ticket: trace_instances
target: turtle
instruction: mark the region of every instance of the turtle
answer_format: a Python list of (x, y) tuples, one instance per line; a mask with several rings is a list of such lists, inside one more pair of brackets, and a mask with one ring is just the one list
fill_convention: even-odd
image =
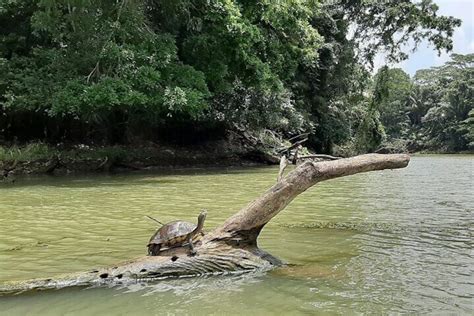
[(202, 235), (202, 231), (207, 213), (208, 211), (204, 210), (199, 213), (197, 225), (189, 222), (179, 220), (168, 223), (159, 228), (151, 238), (147, 246), (148, 248), (148, 255), (153, 256), (157, 256), (163, 248), (171, 248), (178, 247), (189, 244), (191, 250), (190, 254), (195, 255), (196, 253), (193, 242), (199, 239)]

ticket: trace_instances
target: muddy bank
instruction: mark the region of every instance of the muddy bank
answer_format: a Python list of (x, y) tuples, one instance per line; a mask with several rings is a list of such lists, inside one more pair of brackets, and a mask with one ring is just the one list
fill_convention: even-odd
[(245, 166), (263, 164), (276, 164), (280, 161), (271, 148), (259, 144), (251, 143), (241, 137), (235, 135), (226, 139), (192, 146), (178, 146), (164, 145), (153, 143), (137, 145), (99, 147), (77, 144), (69, 147), (44, 145), (40, 154), (21, 155), (14, 152), (9, 156), (5, 155), (0, 161), (0, 178), (4, 181), (13, 179), (15, 175), (32, 174), (62, 174), (96, 172), (118, 172), (138, 170), (178, 168), (188, 167), (223, 166)]

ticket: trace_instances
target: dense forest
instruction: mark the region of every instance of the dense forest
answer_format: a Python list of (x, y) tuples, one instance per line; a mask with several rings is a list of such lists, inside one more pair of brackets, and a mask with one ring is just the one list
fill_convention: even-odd
[(462, 23), (459, 19), (437, 15), (438, 8), (431, 0), (413, 1), (381, 1), (343, 0), (339, 1), (285, 0), (278, 1), (214, 0), (1, 0), (0, 8), (0, 144), (23, 144), (34, 141), (49, 143), (134, 144), (143, 141), (195, 141), (224, 137), (228, 130), (244, 130), (260, 137), (286, 138), (305, 132), (311, 133), (307, 145), (317, 152), (347, 155), (376, 151), (382, 147), (414, 151), (424, 150), (449, 152), (472, 150), (474, 146), (473, 113), (474, 87), (473, 55), (455, 55), (443, 66), (419, 71), (412, 79), (400, 69), (383, 67), (372, 76), (374, 57), (381, 52), (392, 64), (409, 58), (402, 48), (407, 44), (427, 42), (440, 52), (452, 50), (452, 31)]

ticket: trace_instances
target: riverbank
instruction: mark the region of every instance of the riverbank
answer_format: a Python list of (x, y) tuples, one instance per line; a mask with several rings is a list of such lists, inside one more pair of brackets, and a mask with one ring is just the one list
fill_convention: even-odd
[(182, 146), (166, 144), (148, 143), (134, 146), (130, 145), (98, 146), (79, 144), (65, 146), (61, 144), (54, 146), (43, 143), (33, 143), (22, 146), (0, 146), (0, 170), (4, 180), (15, 175), (28, 174), (61, 174), (99, 172), (114, 172), (152, 169), (215, 166), (245, 166), (269, 164), (276, 164), (280, 161), (272, 152), (271, 148), (262, 144), (255, 143), (236, 134), (224, 139), (191, 146)]
[[(31, 143), (20, 146), (16, 145), (0, 145), (0, 181), (14, 181), (14, 175), (37, 174), (67, 174), (109, 172), (121, 172), (137, 170), (170, 169), (176, 168), (199, 167), (249, 166), (279, 164), (279, 157), (276, 150), (285, 146), (285, 142), (273, 135), (265, 135), (258, 137), (245, 133), (230, 132), (224, 139), (210, 141), (195, 145), (162, 144), (151, 142), (129, 145), (102, 146), (81, 144), (61, 144), (53, 145), (40, 142)], [(410, 152), (405, 148), (384, 146), (375, 152), (384, 154), (395, 153), (409, 153), (413, 155), (442, 154), (453, 154), (449, 152), (430, 151), (426, 150)], [(353, 156), (349, 153), (341, 152), (339, 156)], [(454, 154), (474, 154), (471, 152), (459, 152)]]

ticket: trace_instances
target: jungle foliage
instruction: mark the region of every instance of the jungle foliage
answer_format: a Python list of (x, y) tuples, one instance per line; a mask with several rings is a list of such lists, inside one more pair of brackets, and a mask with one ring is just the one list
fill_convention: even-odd
[[(365, 133), (356, 137), (359, 151), (372, 151), (381, 145), (399, 151), (424, 151), (445, 152), (472, 151), (474, 147), (474, 54), (462, 55), (453, 53), (450, 60), (442, 66), (419, 70), (412, 79), (402, 69), (382, 67), (374, 77), (374, 87), (371, 106), (369, 110), (375, 111), (375, 117), (371, 122), (372, 126), (362, 128)], [(364, 138), (368, 131), (372, 131), (368, 137)], [(365, 116), (363, 124), (369, 116)]]
[(402, 138), (416, 148), (446, 152), (453, 152), (465, 150), (474, 150), (474, 54), (461, 55), (453, 54), (450, 61), (439, 67), (421, 70), (416, 73), (412, 81), (412, 87), (407, 94), (400, 93), (397, 97), (392, 97), (387, 106), (394, 102), (392, 109), (398, 108), (398, 114), (393, 115), (393, 121), (400, 121), (399, 129), (389, 136), (393, 138)]
[[(161, 135), (189, 134), (191, 138), (196, 131), (205, 139), (233, 128), (255, 131), (270, 130), (280, 135), (288, 136), (307, 131), (311, 132), (310, 146), (321, 152), (340, 150), (373, 151), (386, 139), (409, 138), (424, 145), (456, 150), (465, 148), (473, 140), (466, 109), (472, 106), (472, 61), (461, 71), (456, 64), (419, 73), (413, 82), (402, 71), (384, 68), (372, 79), (369, 71), (375, 55), (383, 51), (391, 61), (405, 60), (408, 55), (399, 49), (405, 42), (426, 40), (439, 51), (450, 51), (453, 32), (461, 20), (437, 15), (437, 6), (430, 0), (374, 1), (258, 0), (0, 0), (0, 140), (15, 142), (38, 140), (50, 142), (88, 142), (110, 144), (160, 139)], [(457, 74), (448, 78), (449, 71)]]

